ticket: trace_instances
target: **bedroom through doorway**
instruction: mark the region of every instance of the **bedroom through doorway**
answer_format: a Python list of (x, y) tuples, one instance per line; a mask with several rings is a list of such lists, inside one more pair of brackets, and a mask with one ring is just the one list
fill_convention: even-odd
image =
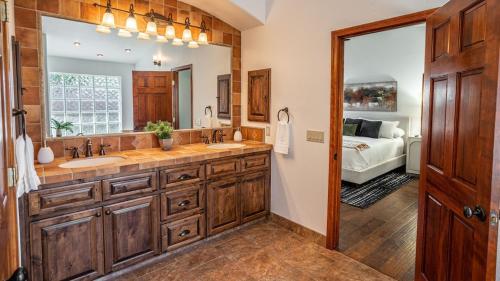
[(344, 41), (344, 71), (343, 75), (344, 87), (342, 153), (342, 168), (339, 251), (398, 280), (413, 280), (414, 275), (417, 220), (421, 132), (422, 95), (425, 49), (425, 22), (353, 37)]

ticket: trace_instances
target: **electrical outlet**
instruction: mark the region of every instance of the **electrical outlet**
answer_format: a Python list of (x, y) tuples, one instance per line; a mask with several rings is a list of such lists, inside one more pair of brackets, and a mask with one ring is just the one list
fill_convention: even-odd
[(324, 143), (324, 132), (322, 131), (307, 130), (307, 132), (306, 137), (307, 141), (311, 142)]
[(266, 126), (265, 128), (265, 132), (266, 136), (270, 136), (271, 134), (270, 130), (271, 132), (271, 130), (270, 126)]

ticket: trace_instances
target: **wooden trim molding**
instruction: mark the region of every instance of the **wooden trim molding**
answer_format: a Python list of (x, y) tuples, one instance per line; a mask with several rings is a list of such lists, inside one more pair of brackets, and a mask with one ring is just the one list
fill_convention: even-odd
[(274, 213), (270, 213), (270, 221), (283, 227), (303, 237), (307, 241), (317, 244), (323, 247), (325, 246), (326, 236), (303, 226), (287, 219)]
[(426, 21), (427, 17), (436, 11), (436, 9), (432, 9), (406, 15), (333, 31), (331, 35), (332, 44), (331, 83), (330, 125), (329, 164), (328, 198), (326, 248), (335, 250), (338, 246), (340, 235), (340, 199), (341, 181), (342, 137), (343, 103), (343, 93), (344, 47), (344, 43), (347, 38), (353, 37), (421, 23)]

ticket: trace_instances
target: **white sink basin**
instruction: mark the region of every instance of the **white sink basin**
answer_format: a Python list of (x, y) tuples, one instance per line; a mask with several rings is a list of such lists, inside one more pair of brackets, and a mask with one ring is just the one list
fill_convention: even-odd
[(118, 156), (112, 156), (108, 157), (92, 158), (80, 160), (75, 160), (59, 165), (59, 167), (64, 168), (82, 168), (102, 165), (115, 163), (124, 160), (125, 158)]
[(230, 149), (241, 148), (246, 146), (245, 144), (231, 143), (216, 143), (218, 144), (214, 144), (208, 145), (209, 148), (216, 149)]

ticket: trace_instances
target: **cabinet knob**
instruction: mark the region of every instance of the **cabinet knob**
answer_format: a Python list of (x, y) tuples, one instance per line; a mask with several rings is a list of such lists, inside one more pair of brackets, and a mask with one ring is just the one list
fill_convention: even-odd
[(106, 210), (105, 213), (106, 215), (110, 215), (111, 213), (111, 211), (110, 210)]
[(183, 237), (189, 234), (190, 234), (190, 230), (186, 230), (188, 229), (184, 230), (180, 233), (179, 234), (180, 237)]
[(101, 212), (97, 212), (96, 215), (96, 217), (101, 217), (102, 216)]
[(177, 205), (180, 207), (183, 207), (189, 205), (191, 203), (190, 200), (185, 200), (181, 202)]

